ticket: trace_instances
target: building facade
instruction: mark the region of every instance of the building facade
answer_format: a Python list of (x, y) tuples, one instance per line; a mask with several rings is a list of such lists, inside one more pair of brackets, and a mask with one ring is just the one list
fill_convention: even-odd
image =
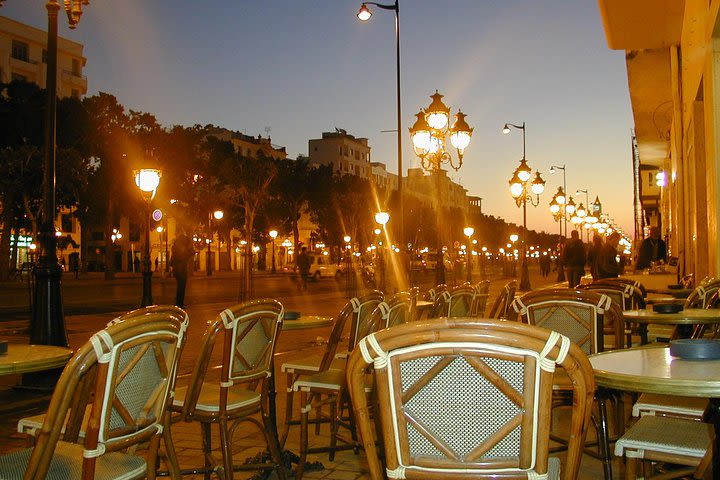
[(343, 175), (348, 174), (358, 176), (369, 180), (373, 175), (373, 166), (370, 161), (370, 149), (367, 138), (357, 138), (349, 134), (345, 130), (336, 128), (336, 132), (323, 132), (321, 139), (309, 139), (309, 152), (310, 164), (331, 166), (333, 171)]
[(256, 158), (261, 155), (267, 158), (279, 159), (283, 159), (287, 158), (286, 148), (284, 147), (273, 145), (270, 137), (264, 139), (260, 134), (256, 137), (246, 135), (242, 133), (215, 126), (207, 126), (208, 134), (221, 140), (228, 141), (232, 143), (236, 153), (244, 157)]
[[(46, 32), (0, 15), (0, 82), (7, 83), (15, 79), (22, 80), (37, 84), (42, 88), (46, 87), (47, 36)], [(83, 45), (59, 36), (58, 41), (57, 74), (57, 93), (59, 97), (66, 97), (73, 96), (79, 98), (87, 94), (87, 79), (82, 73), (87, 59), (83, 56)]]
[[(625, 51), (629, 90), (633, 113), (636, 142), (636, 200), (641, 201), (635, 214), (656, 211), (657, 219), (647, 219), (661, 226), (668, 243), (670, 255), (677, 257), (681, 275), (693, 273), (697, 281), (707, 276), (717, 276), (720, 272), (720, 238), (718, 234), (720, 193), (720, 92), (720, 0), (633, 0), (599, 0), (599, 7), (609, 49)], [(654, 199), (645, 192), (659, 173), (663, 180)], [(636, 222), (636, 228), (642, 227), (642, 222)]]

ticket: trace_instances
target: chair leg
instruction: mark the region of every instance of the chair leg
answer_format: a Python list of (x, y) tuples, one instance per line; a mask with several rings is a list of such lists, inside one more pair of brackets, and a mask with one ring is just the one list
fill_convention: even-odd
[[(174, 480), (180, 479), (181, 477), (180, 468), (170, 429), (171, 427), (170, 415), (168, 414), (168, 419), (163, 430), (163, 437), (166, 453), (166, 461), (170, 477)], [(151, 469), (148, 469), (148, 478), (150, 478)], [(154, 477), (154, 470), (153, 472), (153, 479)]]
[(282, 449), (279, 443), (279, 440), (276, 436), (276, 434), (270, 426), (270, 421), (264, 410), (263, 411), (261, 417), (263, 426), (262, 430), (272, 459), (276, 466), (276, 472), (279, 480), (285, 480), (286, 476), (285, 465), (284, 467), (281, 451)]
[(336, 397), (330, 401), (330, 443), (329, 460), (334, 461), (336, 451), (337, 443), (338, 428), (339, 424), (338, 419), (338, 397)]
[(284, 431), (281, 436), (279, 440), (280, 447), (283, 448), (286, 442), (290, 429), (290, 425), (292, 420), (294, 396), (293, 391), (293, 386), (296, 376), (295, 374), (291, 373), (287, 373), (286, 378), (287, 385), (286, 402), (285, 427)]
[(205, 470), (204, 476), (204, 480), (210, 480), (211, 476), (212, 462), (211, 430), (211, 423), (201, 423), (202, 434), (203, 440), (204, 464)]
[(225, 480), (233, 480), (234, 474), (232, 452), (232, 435), (229, 434), (228, 428), (227, 419), (221, 417), (218, 423), (220, 432), (220, 439), (222, 454), (222, 458)]
[(598, 449), (603, 463), (604, 475), (605, 480), (612, 480), (612, 468), (610, 455), (607, 410), (606, 400), (607, 400), (606, 393), (599, 391), (596, 397), (599, 416), (597, 424), (597, 431)]
[(149, 442), (148, 453), (146, 461), (147, 465), (147, 471), (146, 478), (149, 480), (154, 480), (156, 475), (157, 468), (158, 462), (158, 456), (160, 440), (160, 435), (154, 435)]
[(307, 458), (308, 442), (308, 418), (310, 411), (310, 406), (308, 400), (308, 392), (302, 391), (300, 393), (301, 419), (300, 446), (300, 459), (297, 466), (295, 474), (296, 480), (301, 480)]
[(323, 406), (322, 403), (318, 403), (316, 414), (315, 435), (319, 435), (320, 433), (320, 428), (322, 416), (322, 410)]
[(636, 478), (637, 459), (633, 457), (626, 457), (625, 476), (625, 480), (635, 480)]

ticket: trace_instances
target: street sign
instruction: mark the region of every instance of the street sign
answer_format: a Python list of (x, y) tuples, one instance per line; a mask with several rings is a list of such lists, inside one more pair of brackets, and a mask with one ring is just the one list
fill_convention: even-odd
[(163, 215), (162, 211), (159, 209), (155, 209), (152, 213), (152, 217), (155, 222), (159, 221), (162, 219)]

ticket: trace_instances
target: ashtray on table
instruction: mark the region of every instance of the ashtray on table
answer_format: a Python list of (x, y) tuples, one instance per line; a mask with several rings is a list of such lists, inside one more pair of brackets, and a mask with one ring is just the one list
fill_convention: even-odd
[(677, 357), (688, 360), (703, 360), (720, 359), (720, 340), (710, 339), (678, 339), (670, 341), (670, 353), (673, 357)]
[(679, 290), (684, 288), (684, 285), (680, 284), (670, 284), (672, 285), (668, 285), (667, 288), (673, 290)]
[(683, 310), (683, 305), (678, 303), (664, 303), (660, 302), (653, 305), (653, 311), (660, 313), (677, 313)]

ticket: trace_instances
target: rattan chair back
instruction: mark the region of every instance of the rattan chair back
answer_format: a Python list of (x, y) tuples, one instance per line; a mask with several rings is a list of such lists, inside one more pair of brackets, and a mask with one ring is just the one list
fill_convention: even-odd
[[(201, 349), (191, 377), (189, 390), (183, 404), (183, 415), (187, 420), (192, 417), (211, 362), (211, 357), (217, 338), (224, 332), (222, 347), (220, 382), (218, 405), (222, 411), (227, 405), (227, 398), (230, 387), (244, 384), (253, 390), (260, 381), (266, 380), (272, 373), (270, 368), (277, 338), (281, 329), (284, 310), (278, 301), (271, 299), (259, 299), (239, 304), (224, 310), (208, 326), (203, 337)], [(220, 416), (226, 413), (221, 411)]]
[(475, 296), (471, 310), (470, 316), (475, 317), (482, 317), (486, 309), (489, 295), (490, 280), (482, 280), (474, 285), (475, 292)]
[(566, 336), (579, 346), (586, 355), (604, 351), (604, 334), (611, 335), (612, 348), (622, 348), (623, 342), (624, 323), (621, 308), (606, 295), (590, 291), (561, 289), (545, 289), (530, 292), (514, 300), (511, 305), (513, 312), (521, 318), (522, 322), (556, 331)]
[(646, 303), (641, 291), (638, 287), (632, 284), (628, 284), (593, 282), (594, 283), (579, 286), (578, 289), (583, 290), (588, 290), (607, 295), (624, 311), (626, 310), (645, 309)]
[[(25, 479), (68, 478), (69, 472), (82, 472), (83, 478), (139, 478), (146, 476), (154, 479), (156, 458), (161, 435), (169, 442), (169, 419), (168, 405), (173, 394), (178, 363), (188, 322), (186, 314), (180, 309), (164, 312), (142, 309), (126, 316), (93, 335), (88, 342), (77, 351), (66, 366), (58, 381), (42, 426), (36, 434), (35, 446), (31, 452), (19, 451), (0, 458), (0, 478), (15, 478), (14, 472), (25, 470)], [(129, 447), (150, 441), (150, 452), (147, 457), (121, 452)], [(90, 405), (89, 421), (82, 445), (77, 445), (82, 420), (88, 405)], [(168, 446), (171, 469), (178, 470), (171, 442)]]
[(434, 302), (438, 295), (447, 290), (448, 290), (448, 286), (445, 284), (439, 284), (434, 287), (428, 290), (424, 296), (424, 299), (428, 301)]
[(639, 289), (643, 298), (647, 297), (647, 291), (645, 287), (641, 282), (634, 280), (621, 277), (616, 278), (606, 278), (597, 280), (592, 283), (597, 284), (610, 284), (631, 285)]
[(376, 290), (372, 290), (359, 297), (351, 300), (353, 311), (348, 340), (348, 353), (353, 350), (359, 339), (358, 333), (362, 325), (366, 325), (370, 318), (372, 313), (384, 298), (383, 292)]
[(489, 318), (500, 319), (508, 319), (510, 305), (514, 298), (517, 287), (517, 280), (512, 280), (506, 284), (495, 299), (488, 316)]
[(595, 388), (592, 368), (583, 352), (566, 337), (544, 329), (513, 322), (468, 318), (444, 318), (416, 322), (377, 332), (363, 339), (350, 357), (347, 370), (347, 377), (354, 410), (367, 456), (371, 479), (385, 479), (377, 453), (365, 387), (367, 368), (373, 365), (381, 425), (379, 433), (384, 441), (387, 478), (457, 479), (516, 478), (545, 478), (550, 466), (557, 467), (559, 462), (550, 462), (548, 457), (552, 396), (553, 374), (557, 364), (564, 367), (572, 380), (574, 405), (570, 422), (570, 442), (564, 473), (565, 478), (576, 478)]
[(450, 317), (467, 317), (471, 316), (473, 304), (475, 300), (476, 292), (474, 288), (468, 284), (455, 287), (451, 290), (447, 290), (436, 296), (432, 310), (431, 318)]
[(406, 292), (399, 292), (388, 299), (379, 303), (364, 323), (358, 326), (358, 339), (362, 339), (369, 334), (382, 329), (409, 322), (412, 314), (412, 298), (410, 294)]
[(684, 308), (707, 308), (713, 295), (720, 289), (720, 280), (713, 280), (696, 287), (687, 298), (684, 304)]

